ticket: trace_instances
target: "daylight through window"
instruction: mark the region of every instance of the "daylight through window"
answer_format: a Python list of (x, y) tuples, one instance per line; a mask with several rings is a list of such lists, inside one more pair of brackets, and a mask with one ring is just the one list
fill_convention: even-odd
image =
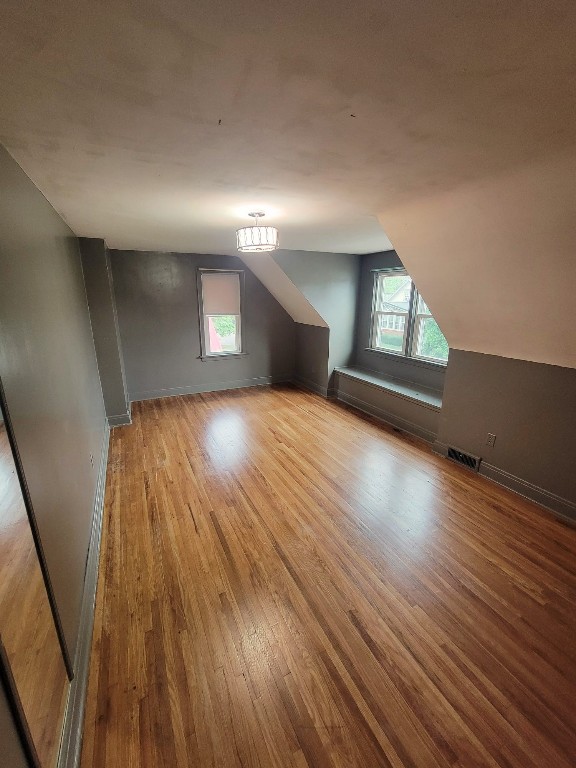
[(369, 346), (375, 350), (398, 354), (439, 363), (447, 363), (449, 349), (447, 341), (409, 275), (404, 272), (394, 271), (383, 271), (375, 273), (371, 337)]

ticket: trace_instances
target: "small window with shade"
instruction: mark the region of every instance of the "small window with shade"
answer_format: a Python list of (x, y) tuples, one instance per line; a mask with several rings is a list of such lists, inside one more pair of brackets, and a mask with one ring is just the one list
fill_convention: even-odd
[(242, 354), (241, 315), (241, 298), (243, 279), (243, 273), (239, 271), (207, 270), (199, 270), (199, 298), (202, 358), (222, 357)]

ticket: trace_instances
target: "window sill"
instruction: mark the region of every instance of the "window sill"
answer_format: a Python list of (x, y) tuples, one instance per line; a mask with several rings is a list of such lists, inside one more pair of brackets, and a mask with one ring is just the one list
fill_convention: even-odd
[(424, 368), (439, 369), (446, 369), (448, 362), (439, 362), (431, 361), (405, 355), (367, 347), (365, 351), (369, 352), (391, 359), (401, 361), (406, 364), (419, 366)]
[(198, 357), (203, 361), (220, 361), (228, 359), (234, 359), (244, 357), (249, 354), (246, 352), (241, 352), (237, 353), (225, 353), (221, 354), (201, 355)]

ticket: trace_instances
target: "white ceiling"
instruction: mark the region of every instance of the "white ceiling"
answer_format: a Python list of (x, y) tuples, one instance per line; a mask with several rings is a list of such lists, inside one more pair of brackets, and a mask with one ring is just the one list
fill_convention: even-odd
[(574, 140), (574, 83), (552, 78), (560, 66), (574, 74), (574, 43), (558, 46), (558, 33), (574, 24), (574, 2), (526, 3), (495, 0), (408, 3), (404, 0), (274, 0), (139, 0), (138, 4), (124, 0), (4, 0), (0, 39), (0, 139), (78, 235), (105, 237), (111, 247), (234, 253), (234, 231), (253, 207), (270, 211), (269, 221), (280, 226), (282, 248), (366, 253), (391, 247), (376, 217), (413, 192), (453, 186), (499, 166), (518, 163), (539, 152), (551, 136), (560, 144)]
[[(251, 208), (263, 209), (280, 229), (282, 249), (358, 253), (389, 249), (386, 230), (425, 294), (453, 346), (570, 365), (574, 354), (558, 348), (575, 342), (570, 302), (555, 301), (575, 280), (574, 178), (562, 173), (562, 196), (542, 192), (576, 155), (576, 3), (572, 0), (423, 0), (417, 3), (401, 0), (141, 0), (4, 0), (0, 36), (0, 139), (77, 234), (105, 238), (111, 247), (235, 254), (234, 231)], [(513, 322), (515, 330), (500, 345), (499, 330), (525, 299), (536, 295), (548, 320), (533, 342), (526, 322)], [(550, 265), (546, 292), (531, 279), (530, 261), (538, 262), (543, 248)], [(528, 182), (530, 217), (523, 215), (523, 178)], [(513, 244), (532, 245), (523, 261)], [(471, 303), (462, 281), (478, 288)], [(505, 195), (505, 208), (498, 207), (498, 194)]]
[(243, 2), (104, 2), (19, 2), (8, 2), (0, 30), (0, 139), (78, 235), (105, 237), (111, 247), (226, 253), (235, 253), (235, 229), (249, 222), (247, 211), (259, 209), (269, 212), (267, 221), (280, 227), (282, 248), (366, 253), (391, 247), (378, 221), (373, 156), (379, 129), (374, 123), (373, 104), (365, 104), (337, 84), (342, 70), (335, 54), (342, 43), (334, 36), (342, 23), (348, 24), (349, 8), (334, 9), (340, 26), (328, 34), (322, 53), (315, 48), (322, 14), (298, 3)]

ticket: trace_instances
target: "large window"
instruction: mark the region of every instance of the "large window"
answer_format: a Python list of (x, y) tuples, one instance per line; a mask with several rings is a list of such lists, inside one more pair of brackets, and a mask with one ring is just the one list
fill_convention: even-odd
[(375, 272), (372, 321), (370, 347), (375, 350), (393, 353), (443, 364), (447, 362), (449, 349), (445, 338), (409, 275), (402, 271), (394, 270)]
[(212, 357), (238, 354), (242, 354), (241, 327), (241, 272), (206, 270), (201, 270), (199, 298), (200, 302), (202, 352), (203, 356)]

